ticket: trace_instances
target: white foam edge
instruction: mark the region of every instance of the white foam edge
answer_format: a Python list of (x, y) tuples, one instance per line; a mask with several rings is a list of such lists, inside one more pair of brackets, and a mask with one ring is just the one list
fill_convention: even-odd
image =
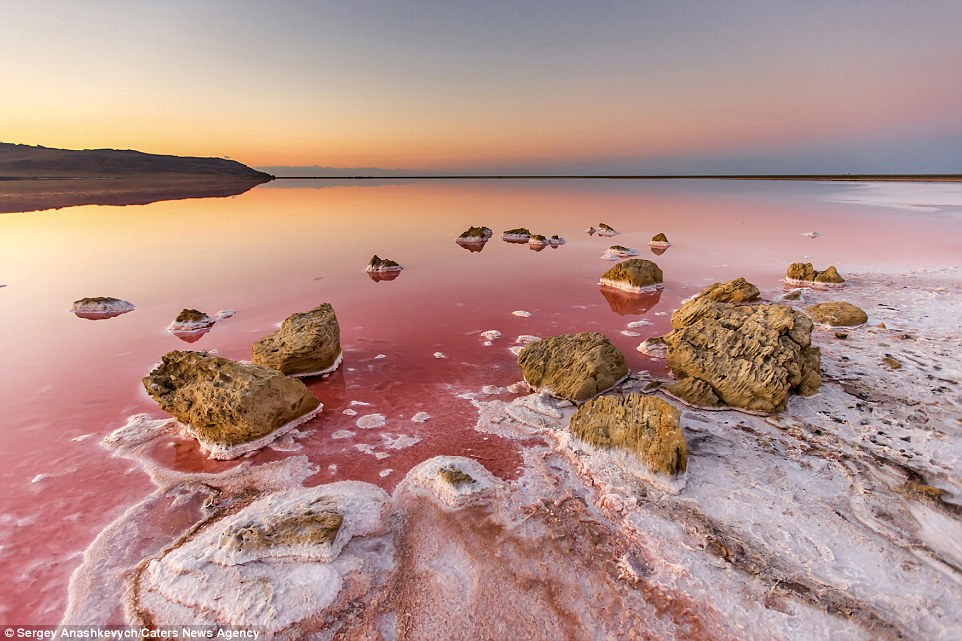
[(845, 283), (831, 283), (811, 281), (788, 278), (787, 277), (782, 280), (785, 284), (797, 287), (821, 289), (835, 289), (844, 287)]
[(658, 283), (646, 286), (634, 286), (630, 284), (605, 278), (601, 278), (599, 282), (600, 285), (609, 287), (631, 293), (648, 293), (656, 291), (664, 287), (664, 283)]
[(246, 454), (263, 448), (293, 429), (307, 422), (317, 416), (323, 410), (323, 404), (319, 404), (317, 408), (291, 421), (282, 425), (270, 433), (248, 442), (228, 446), (208, 441), (199, 436), (190, 425), (178, 421), (179, 425), (199, 442), (201, 449), (210, 459), (219, 460), (229, 460), (241, 457)]
[(333, 372), (343, 363), (343, 352), (338, 354), (338, 355), (332, 365), (327, 368), (313, 372), (299, 373), (292, 373), (286, 375), (295, 378), (301, 378), (317, 376)]

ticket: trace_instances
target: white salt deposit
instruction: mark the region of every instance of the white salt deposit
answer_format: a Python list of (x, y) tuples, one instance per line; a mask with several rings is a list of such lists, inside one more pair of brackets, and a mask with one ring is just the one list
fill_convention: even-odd
[(601, 278), (598, 284), (632, 293), (642, 293), (653, 292), (663, 288), (664, 284), (660, 283), (644, 286), (635, 286), (629, 283), (622, 281), (605, 278)]
[(424, 411), (420, 411), (411, 417), (410, 421), (417, 423), (421, 423), (425, 422), (430, 419), (431, 419), (431, 415)]
[(637, 337), (641, 335), (640, 333), (629, 330), (621, 330), (621, 334), (626, 336), (633, 337)]
[(387, 358), (387, 355), (382, 353), (381, 354), (377, 354), (374, 358), (374, 359), (378, 360)]
[(541, 337), (536, 336), (532, 335), (520, 335), (516, 338), (515, 343), (521, 345), (527, 345), (541, 340)]
[(347, 408), (343, 410), (342, 409), (342, 414), (349, 416), (356, 416), (358, 412), (355, 410), (351, 408)]
[(653, 325), (652, 321), (642, 320), (630, 322), (626, 326), (631, 329), (647, 326)]
[(350, 401), (350, 406), (354, 407), (355, 406), (370, 406), (371, 404), (372, 403), (355, 400), (351, 400), (353, 401)]
[(815, 231), (809, 231), (811, 232), (802, 233), (801, 236), (802, 236), (814, 239), (822, 235), (819, 232)]
[(526, 318), (531, 316), (532, 314), (530, 312), (522, 310), (517, 310), (512, 312), (512, 315), (520, 317), (524, 317)]
[(385, 415), (378, 413), (361, 416), (355, 423), (358, 428), (365, 429), (373, 429), (383, 427), (386, 423)]
[(670, 247), (672, 243), (665, 241), (649, 241), (648, 245), (653, 248), (660, 248), (665, 249)]
[(497, 330), (487, 330), (483, 332), (482, 331), (481, 336), (491, 341), (498, 339), (502, 337), (502, 333)]
[(443, 353), (439, 351), (438, 352), (434, 352), (433, 356), (437, 359), (445, 359), (448, 357)]
[(636, 249), (618, 246), (612, 246), (604, 252), (601, 258), (614, 261), (620, 259), (638, 255), (640, 252)]
[(517, 357), (526, 346), (524, 345), (515, 345), (509, 348), (508, 348), (511, 353)]
[(400, 434), (387, 434), (381, 433), (380, 437), (385, 448), (391, 450), (405, 449), (419, 443), (421, 439), (415, 436)]
[(389, 468), (383, 470), (379, 472), (379, 477), (384, 478), (390, 475), (394, 470)]
[(349, 430), (341, 429), (332, 433), (331, 436), (332, 439), (343, 439), (352, 438), (355, 434)]

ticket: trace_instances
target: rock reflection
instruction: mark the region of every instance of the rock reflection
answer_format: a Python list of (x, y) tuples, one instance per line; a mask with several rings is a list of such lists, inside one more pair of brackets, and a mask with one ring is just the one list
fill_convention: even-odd
[(623, 316), (644, 314), (657, 305), (661, 297), (663, 289), (641, 293), (632, 293), (602, 285), (599, 289), (612, 311)]

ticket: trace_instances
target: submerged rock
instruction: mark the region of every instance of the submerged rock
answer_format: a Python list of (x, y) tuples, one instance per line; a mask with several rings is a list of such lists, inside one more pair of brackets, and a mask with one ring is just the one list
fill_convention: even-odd
[(649, 247), (660, 248), (667, 248), (671, 246), (671, 244), (664, 233), (657, 233), (649, 242)]
[(73, 302), (71, 310), (76, 316), (87, 319), (92, 320), (111, 318), (133, 311), (135, 308), (132, 303), (119, 299), (111, 297), (85, 297)]
[(717, 302), (713, 297), (740, 299), (751, 294), (754, 287), (748, 282), (735, 288), (712, 286), (681, 307), (672, 317), (673, 331), (664, 337), (667, 348), (668, 365), (678, 379), (695, 378), (704, 382), (721, 401), (731, 406), (760, 412), (775, 412), (784, 409), (789, 393), (812, 394), (818, 390), (821, 382), (819, 350), (811, 345), (812, 321), (802, 313), (785, 306), (760, 304), (737, 305), (727, 302)]
[(596, 447), (622, 449), (631, 452), (652, 472), (674, 476), (685, 472), (687, 463), (687, 449), (684, 435), (679, 425), (679, 411), (668, 403), (656, 397), (637, 394), (629, 394), (625, 396), (604, 396), (588, 401), (578, 408), (570, 421), (570, 430), (574, 436)]
[(255, 343), (252, 348), (252, 361), (256, 364), (272, 368), (292, 376), (310, 376), (323, 374), (335, 370), (343, 359), (339, 339), (339, 327), (333, 307), (328, 303), (324, 303), (309, 311), (293, 314), (283, 321), (277, 331)]
[(815, 322), (833, 326), (854, 326), (868, 322), (868, 315), (860, 308), (847, 302), (821, 302), (806, 309), (807, 313)]
[(596, 233), (600, 236), (605, 237), (611, 237), (616, 236), (620, 234), (620, 232), (608, 225), (604, 223), (599, 223), (598, 228)]
[(834, 266), (830, 266), (823, 271), (816, 271), (811, 263), (792, 263), (787, 270), (785, 282), (792, 285), (810, 285), (814, 283), (825, 285), (839, 285), (845, 283), (844, 279), (840, 276)]
[(375, 254), (369, 262), (366, 268), (366, 272), (374, 273), (399, 272), (403, 267), (396, 262), (389, 259), (382, 259)]
[(526, 228), (515, 228), (513, 229), (507, 230), (502, 233), (502, 238), (504, 241), (518, 243), (527, 243), (532, 233)]
[(652, 290), (662, 285), (663, 281), (663, 274), (661, 269), (653, 262), (646, 259), (630, 259), (614, 265), (601, 276), (600, 284), (630, 292), (640, 293), (646, 291)]
[(548, 337), (526, 346), (519, 354), (518, 361), (527, 384), (537, 392), (546, 392), (573, 402), (582, 402), (614, 386), (626, 377), (629, 372), (623, 353), (602, 334), (588, 332)]
[(300, 381), (288, 377), (273, 369), (256, 365), (247, 365), (202, 352), (172, 351), (166, 355), (143, 380), (145, 389), (161, 408), (185, 424), (213, 459), (230, 459), (263, 447), (286, 431), (307, 420), (320, 411), (321, 405)]

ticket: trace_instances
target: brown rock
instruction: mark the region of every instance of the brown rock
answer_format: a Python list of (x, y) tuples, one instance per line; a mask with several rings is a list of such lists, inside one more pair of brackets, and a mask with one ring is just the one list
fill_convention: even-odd
[(827, 284), (841, 284), (845, 282), (839, 274), (834, 266), (830, 266), (824, 271), (816, 271), (811, 263), (794, 263), (789, 266), (786, 275), (786, 280), (792, 281)]
[(822, 283), (827, 283), (840, 284), (845, 282), (843, 278), (838, 273), (834, 266), (829, 266), (827, 269), (818, 273), (815, 278), (815, 282)]
[(662, 388), (677, 397), (692, 405), (702, 407), (717, 407), (723, 404), (709, 385), (700, 379), (689, 377), (664, 386)]
[(162, 409), (190, 427), (197, 438), (213, 458), (233, 458), (267, 443), (247, 448), (242, 446), (268, 436), (287, 424), (314, 411), (320, 404), (301, 382), (285, 376), (276, 370), (256, 365), (246, 365), (202, 352), (171, 351), (143, 380), (146, 391)]
[(664, 233), (659, 233), (652, 237), (650, 242), (661, 243), (667, 243), (668, 239)]
[(863, 310), (856, 306), (846, 302), (826, 302), (809, 307), (806, 311), (811, 318), (816, 322), (833, 326), (853, 326), (865, 323), (868, 319), (867, 315)]
[(881, 361), (888, 367), (893, 370), (902, 369), (902, 363), (890, 355), (886, 355)]
[(597, 447), (623, 449), (632, 453), (653, 472), (675, 476), (685, 471), (687, 463), (687, 449), (684, 435), (679, 425), (679, 411), (659, 398), (637, 394), (623, 396), (604, 396), (588, 401), (580, 407), (571, 418), (570, 429), (574, 436)]
[(328, 303), (324, 303), (307, 312), (293, 314), (282, 322), (278, 330), (254, 344), (252, 348), (252, 361), (256, 364), (272, 368), (292, 376), (316, 375), (336, 369), (341, 360), (341, 349), (339, 341), (339, 327), (333, 307)]
[(757, 287), (743, 278), (740, 277), (725, 283), (714, 283), (688, 300), (677, 310), (672, 315), (671, 322), (673, 328), (677, 329), (690, 323), (690, 317), (697, 314), (703, 303), (707, 302), (736, 303), (745, 303), (754, 301), (759, 298), (760, 293)]
[(262, 519), (233, 524), (220, 535), (218, 547), (229, 552), (249, 553), (253, 551), (281, 546), (316, 545), (331, 543), (335, 538), (343, 522), (343, 516), (334, 510), (310, 507), (299, 513), (281, 515), (272, 519)]
[(603, 274), (600, 281), (602, 285), (633, 292), (641, 292), (645, 290), (652, 289), (663, 282), (663, 274), (661, 269), (653, 262), (646, 259), (633, 258), (616, 264)]
[(529, 386), (539, 392), (546, 391), (558, 397), (579, 403), (609, 389), (625, 378), (629, 372), (623, 353), (601, 333), (580, 333), (549, 337), (530, 344), (521, 351), (518, 357), (518, 363)]
[(474, 480), (471, 476), (451, 464), (438, 470), (438, 476), (452, 487), (457, 488), (463, 485), (474, 483)]
[(784, 410), (789, 393), (814, 394), (821, 383), (819, 350), (811, 345), (812, 322), (807, 316), (788, 307), (762, 304), (736, 305), (716, 302), (702, 298), (685, 305), (671, 318), (675, 330), (665, 336), (669, 367), (678, 379), (695, 378), (707, 384), (721, 401), (730, 406), (765, 412)]

